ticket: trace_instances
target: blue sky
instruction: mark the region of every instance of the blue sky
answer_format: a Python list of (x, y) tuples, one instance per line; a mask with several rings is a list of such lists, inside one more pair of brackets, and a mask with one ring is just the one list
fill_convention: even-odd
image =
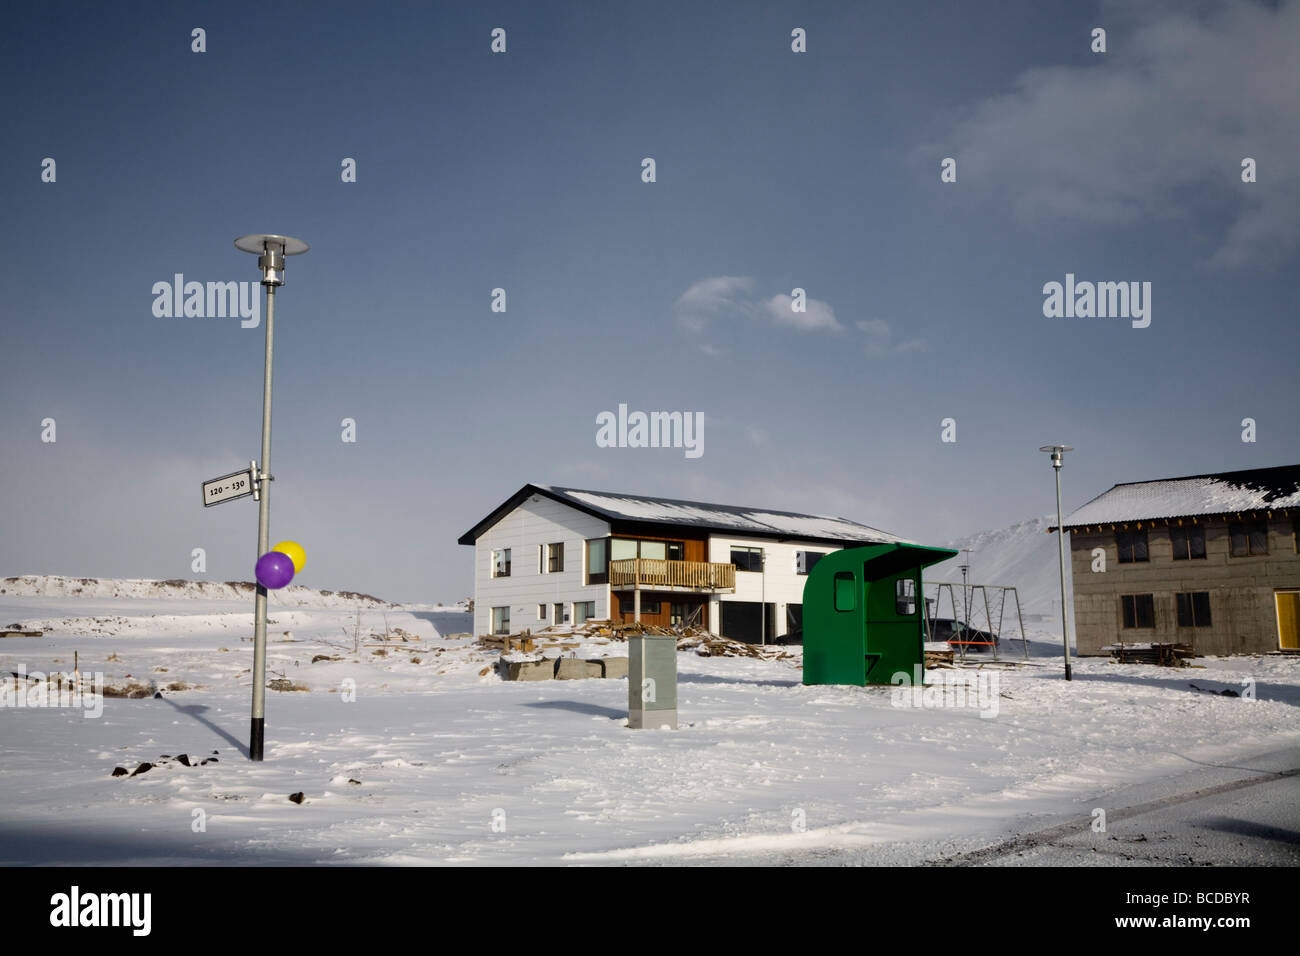
[[(472, 593), (471, 554), (455, 538), (526, 481), (836, 514), (934, 544), (1052, 510), (1055, 496), (1043, 443), (1072, 443), (1063, 480), (1069, 508), (1119, 482), (1300, 461), (1297, 372), (1300, 3), (1240, 3), (562, 4), (29, 4), (13, 10), (0, 49), (6, 254), (0, 260), (5, 375), (0, 376), (0, 573), (249, 579), (255, 552), (256, 507), (249, 500), (203, 510), (198, 485), (258, 455), (262, 333), (230, 318), (155, 318), (151, 288), (159, 280), (257, 281), (255, 259), (233, 249), (235, 236), (272, 230), (308, 240), (277, 299), (272, 537), (301, 540), (309, 562), (298, 583), (412, 601), (458, 599)], [(1069, 273), (1082, 280), (1152, 282), (1152, 323), (1043, 317), (1043, 285)], [(680, 449), (597, 448), (596, 415), (619, 407), (704, 413), (704, 455), (689, 460)], [(781, 308), (796, 287), (813, 301), (804, 315)], [(206, 548), (207, 575), (190, 573), (192, 548)], [(940, 183), (942, 158), (957, 159), (957, 183)], [(1090, 30), (1107, 29), (1107, 53), (1090, 52)], [(1258, 182), (1240, 182), (1244, 156), (1257, 160)], [(489, 52), (494, 27), (506, 29), (507, 53)], [(1241, 442), (1242, 418), (1257, 419), (1258, 441)], [(957, 419), (957, 442), (940, 441), (942, 419)], [(807, 53), (790, 51), (793, 28), (807, 30)], [(341, 442), (341, 419), (357, 421), (357, 442)], [(357, 160), (357, 182), (340, 181), (343, 158)], [(642, 158), (656, 159), (656, 183), (641, 182)], [(507, 312), (489, 311), (495, 287), (507, 291)], [(41, 442), (42, 419), (56, 419), (57, 442)], [(192, 28), (206, 30), (206, 53), (191, 52)], [(41, 182), (43, 158), (56, 159), (57, 181)]]

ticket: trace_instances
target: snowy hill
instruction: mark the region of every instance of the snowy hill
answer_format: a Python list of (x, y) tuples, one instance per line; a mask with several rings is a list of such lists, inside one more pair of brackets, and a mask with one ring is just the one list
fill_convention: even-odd
[[(94, 578), (83, 578), (54, 575), (25, 575), (0, 579), (0, 594), (28, 597), (67, 597), (158, 600), (248, 601), (253, 597), (254, 585), (250, 582), (209, 582), (203, 581)], [(273, 592), (273, 604), (282, 607), (308, 607), (331, 608), (396, 606), (372, 596), (345, 591), (321, 590), (298, 586), (290, 586)]]
[[(1004, 528), (979, 532), (947, 543), (947, 547), (955, 549), (971, 548), (972, 553), (926, 568), (925, 575), (926, 584), (935, 581), (962, 582), (960, 565), (969, 557), (971, 583), (1017, 587), (1027, 621), (1041, 615), (1054, 616), (1060, 613), (1059, 596), (1060, 590), (1056, 536), (1046, 531), (1055, 524), (1055, 515), (1029, 519)], [(1067, 554), (1067, 585), (1069, 581), (1069, 567)], [(927, 587), (927, 594), (933, 596), (933, 588)]]

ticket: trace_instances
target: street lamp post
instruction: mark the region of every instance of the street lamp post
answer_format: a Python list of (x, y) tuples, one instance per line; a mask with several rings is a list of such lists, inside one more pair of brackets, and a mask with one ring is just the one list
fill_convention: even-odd
[[(242, 251), (258, 255), (258, 265), (264, 275), (261, 283), (266, 289), (265, 343), (261, 459), (254, 478), (259, 492), (258, 558), (269, 549), (269, 491), (271, 478), (270, 467), (273, 336), (275, 289), (284, 284), (285, 256), (302, 254), (308, 250), (308, 244), (298, 239), (273, 234), (253, 234), (235, 239), (235, 246)], [(266, 589), (259, 581), (256, 585), (252, 713), (250, 733), (249, 758), (254, 761), (262, 761), (264, 752), (264, 725), (267, 595)]]
[(1040, 452), (1050, 453), (1055, 475), (1057, 510), (1058, 558), (1060, 578), (1065, 678), (1069, 682), (1072, 678), (1070, 655), (1068, 621), (1068, 610), (1065, 579), (1065, 557), (1063, 520), (1062, 516), (1060, 474), (1063, 462), (1063, 453), (1074, 450), (1071, 446), (1061, 445), (1040, 446)]

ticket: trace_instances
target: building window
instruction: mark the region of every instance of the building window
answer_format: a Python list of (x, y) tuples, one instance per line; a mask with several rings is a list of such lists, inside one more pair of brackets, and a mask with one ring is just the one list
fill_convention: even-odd
[(511, 574), (511, 549), (493, 550), (491, 554), (492, 566), (492, 577), (509, 577)]
[(901, 616), (914, 616), (916, 612), (916, 599), (915, 580), (911, 578), (901, 578), (896, 581), (896, 613)]
[(836, 611), (851, 611), (855, 609), (856, 603), (856, 582), (852, 572), (836, 572), (834, 579), (834, 607)]
[(494, 634), (510, 634), (510, 606), (492, 608), (492, 628)]
[(608, 580), (608, 539), (601, 538), (586, 541), (587, 579), (587, 584), (605, 584)]
[(1264, 555), (1268, 553), (1267, 544), (1267, 524), (1265, 520), (1230, 523), (1229, 529), (1230, 537), (1230, 552), (1232, 556)]
[(1178, 627), (1209, 627), (1211, 623), (1209, 592), (1192, 592), (1176, 594)]
[(1116, 541), (1119, 563), (1126, 563), (1145, 562), (1149, 561), (1148, 550), (1148, 533), (1144, 530), (1133, 532), (1116, 532)]
[(556, 625), (565, 624), (569, 623), (569, 615), (567, 605), (562, 603), (553, 603), (552, 623)]
[(703, 620), (704, 604), (671, 603), (670, 608), (670, 625), (676, 627), (700, 626)]
[(763, 563), (763, 552), (761, 548), (733, 546), (730, 550), (730, 562), (740, 571), (761, 572)]
[(1152, 593), (1140, 595), (1123, 595), (1121, 599), (1123, 616), (1123, 627), (1127, 629), (1138, 628), (1154, 628), (1154, 601)]
[(595, 601), (574, 602), (574, 624), (581, 624), (595, 617)]
[(643, 541), (637, 542), (639, 550), (638, 557), (642, 559), (657, 560), (665, 560), (667, 557), (667, 542), (661, 541)]
[(561, 542), (546, 545), (547, 555), (547, 569), (548, 573), (556, 573), (563, 572), (564, 568), (564, 544)]
[(802, 604), (796, 604), (792, 603), (787, 605), (786, 618), (787, 616), (787, 639), (792, 640), (802, 640)]
[(1173, 549), (1173, 560), (1203, 559), (1206, 557), (1204, 527), (1197, 525), (1184, 527), (1170, 527), (1170, 533)]
[[(661, 601), (657, 600), (650, 600), (643, 597), (641, 604), (641, 612), (643, 615), (648, 614), (659, 614), (661, 610)], [(635, 599), (620, 597), (619, 601), (620, 613), (624, 615), (631, 615), (635, 614)]]
[(667, 560), (684, 560), (684, 542), (667, 542)]
[(826, 553), (806, 551), (795, 551), (795, 569), (797, 575), (806, 575), (810, 573), (821, 558), (825, 556)]
[(545, 621), (547, 617), (547, 607), (545, 603), (537, 605), (537, 621)]
[(610, 544), (610, 560), (616, 561), (623, 560), (634, 559), (638, 557), (638, 541), (619, 538), (613, 538)]

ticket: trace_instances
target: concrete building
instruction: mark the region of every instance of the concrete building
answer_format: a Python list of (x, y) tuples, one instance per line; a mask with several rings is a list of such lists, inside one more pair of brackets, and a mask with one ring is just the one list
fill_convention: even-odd
[(1300, 465), (1117, 484), (1064, 519), (1070, 535), (1075, 630), (1079, 655), (1097, 655), (1113, 643), (1167, 642), (1188, 644), (1201, 654), (1215, 655), (1300, 650)]
[(841, 518), (715, 504), (527, 484), (457, 540), (475, 548), (475, 634), (506, 633), (598, 618), (663, 625), (697, 624), (729, 637), (754, 642), (797, 638), (801, 630), (804, 581), (819, 558), (839, 548), (870, 544), (909, 543), (891, 534)]

